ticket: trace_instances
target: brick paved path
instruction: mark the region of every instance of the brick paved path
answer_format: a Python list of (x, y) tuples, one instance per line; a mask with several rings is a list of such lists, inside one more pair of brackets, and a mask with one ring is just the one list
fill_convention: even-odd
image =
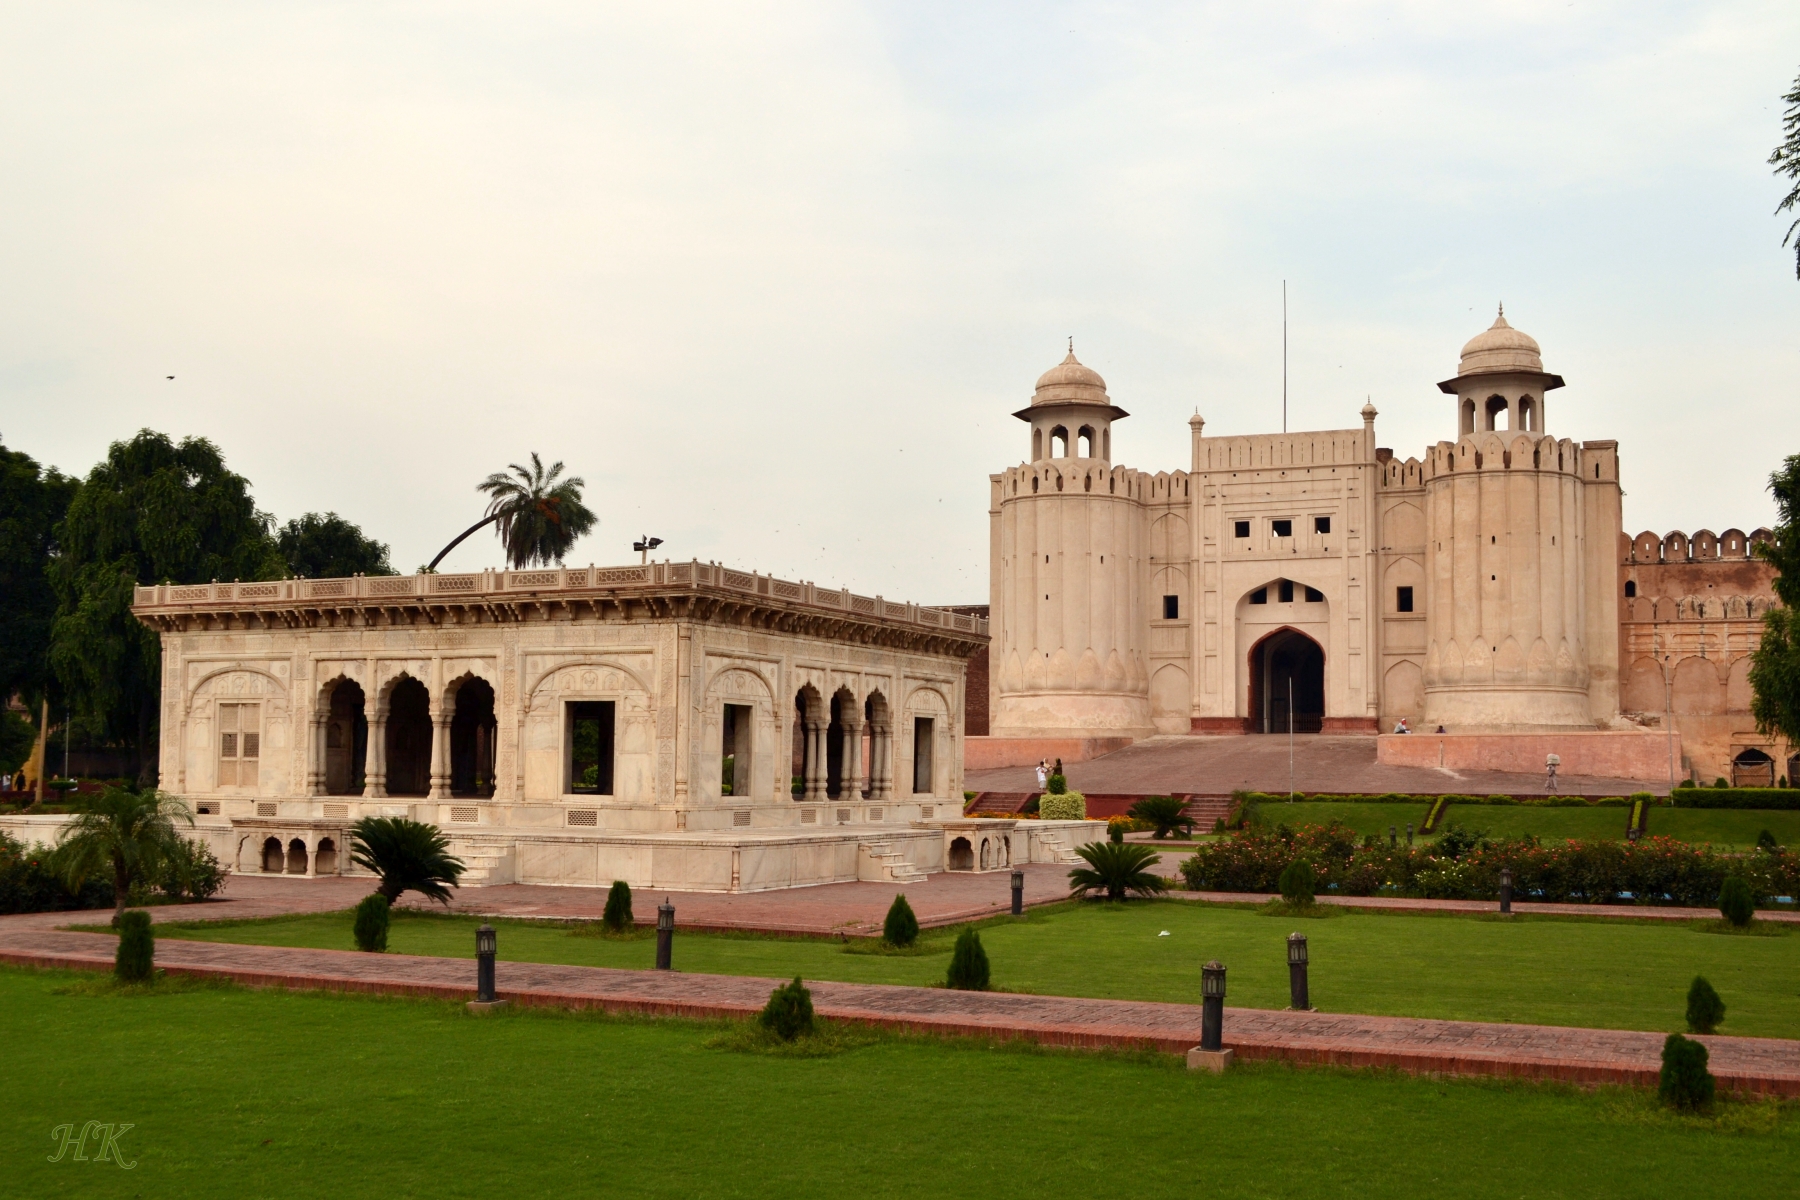
[[(1492, 1075), (1652, 1087), (1657, 1077), (1663, 1034), (1227, 1008), (1224, 1041), (1242, 1057), (1450, 1074)], [(1199, 1043), (1199, 1006), (809, 981), (817, 1012), (829, 1017), (927, 1033), (1028, 1039), (1067, 1046), (1139, 1046), (1180, 1053)], [(221, 976), (255, 986), (349, 990), (466, 999), (473, 995), (472, 960), (164, 940), (157, 947), (157, 964), (176, 973)], [(743, 1017), (760, 1009), (777, 979), (502, 962), (497, 970), (499, 993), (519, 1003), (691, 1017)], [(1719, 1085), (1734, 1091), (1800, 1095), (1800, 1041), (1713, 1036), (1704, 1038)], [(0, 961), (33, 966), (110, 969), (115, 940), (107, 935), (12, 927), (0, 930)]]
[[(1088, 762), (1066, 764), (1065, 771), (1071, 789), (1093, 794), (1227, 794), (1237, 789), (1286, 792), (1290, 784), (1288, 738), (1243, 734), (1239, 736), (1162, 736), (1150, 738)], [(1298, 790), (1310, 792), (1537, 794), (1543, 792), (1544, 775), (1383, 765), (1376, 762), (1376, 738), (1365, 736), (1299, 735), (1295, 738), (1294, 783)], [(1623, 795), (1642, 790), (1668, 795), (1668, 780), (1637, 781), (1568, 775), (1559, 777), (1559, 787), (1566, 794)], [(1023, 792), (1036, 789), (1032, 767), (1012, 767), (966, 772), (964, 787), (980, 792)]]

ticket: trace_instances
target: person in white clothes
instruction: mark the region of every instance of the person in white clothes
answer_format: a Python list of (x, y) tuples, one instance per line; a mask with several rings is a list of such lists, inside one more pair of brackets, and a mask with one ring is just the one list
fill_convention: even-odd
[(1552, 793), (1558, 792), (1557, 781), (1557, 772), (1560, 765), (1560, 757), (1553, 752), (1546, 755), (1546, 791)]
[(1036, 768), (1036, 777), (1037, 787), (1040, 791), (1044, 790), (1047, 784), (1048, 772), (1048, 768), (1047, 763), (1041, 759)]

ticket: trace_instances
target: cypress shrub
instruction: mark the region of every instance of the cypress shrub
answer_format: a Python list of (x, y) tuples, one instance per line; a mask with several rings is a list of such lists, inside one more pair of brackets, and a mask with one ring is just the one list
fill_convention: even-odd
[(1686, 1019), (1690, 1032), (1706, 1034), (1713, 1033), (1726, 1016), (1726, 1006), (1716, 991), (1704, 977), (1696, 976), (1690, 987), (1687, 1000)]
[(1064, 794), (1067, 790), (1066, 778), (1061, 772), (1049, 774), (1047, 780), (1046, 787), (1049, 794), (1056, 795)]
[(622, 880), (615, 880), (611, 885), (605, 906), (602, 920), (603, 926), (608, 932), (617, 933), (627, 932), (633, 927), (634, 921), (630, 888), (627, 882)]
[(778, 986), (772, 992), (759, 1018), (759, 1024), (784, 1041), (793, 1041), (796, 1037), (813, 1034), (815, 1026), (814, 1011), (809, 991), (797, 975), (790, 984)]
[(153, 976), (154, 940), (149, 913), (140, 910), (129, 910), (122, 915), (118, 922), (119, 938), (115, 959), (115, 977), (122, 982), (141, 982), (149, 980)]
[(1709, 1054), (1705, 1045), (1677, 1034), (1670, 1034), (1665, 1041), (1659, 1083), (1659, 1097), (1666, 1104), (1679, 1109), (1689, 1110), (1708, 1108), (1714, 1100), (1716, 1083), (1708, 1069)]
[(1759, 832), (1756, 841), (1756, 845), (1759, 850), (1773, 852), (1778, 850), (1779, 846), (1776, 837), (1770, 830), (1765, 828)]
[(1311, 860), (1302, 857), (1296, 858), (1283, 869), (1279, 878), (1279, 889), (1284, 900), (1292, 904), (1312, 904), (1315, 898), (1315, 873)]
[(919, 923), (904, 894), (897, 894), (886, 915), (883, 934), (884, 940), (894, 947), (910, 947), (916, 942), (919, 932)]
[(955, 945), (947, 976), (947, 986), (952, 989), (978, 991), (988, 990), (990, 982), (990, 965), (978, 935), (972, 927), (965, 927), (959, 935)]
[(386, 896), (376, 892), (364, 898), (355, 909), (353, 935), (358, 949), (367, 952), (386, 952), (390, 917), (390, 904)]
[(1732, 875), (1725, 878), (1721, 886), (1718, 903), (1722, 916), (1735, 927), (1743, 928), (1749, 925), (1755, 915), (1755, 901), (1748, 884), (1741, 876)]

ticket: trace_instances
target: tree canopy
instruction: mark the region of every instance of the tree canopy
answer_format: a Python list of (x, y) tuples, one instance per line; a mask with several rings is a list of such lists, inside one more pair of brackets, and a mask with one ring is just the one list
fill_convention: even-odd
[(205, 438), (187, 438), (178, 443), (163, 434), (143, 429), (131, 439), (114, 443), (76, 491), (60, 529), (59, 554), (49, 562), (48, 574), (59, 605), (49, 644), (51, 661), (74, 716), (90, 735), (136, 748), (140, 782), (150, 782), (160, 678), (158, 638), (130, 613), (134, 586), (162, 582), (186, 583), (276, 578), (287, 572), (271, 531), (272, 519), (255, 508), (246, 479), (228, 470), (219, 449)]
[(1775, 498), (1778, 515), (1772, 540), (1757, 547), (1759, 555), (1773, 564), (1777, 572), (1774, 587), (1782, 605), (1770, 609), (1764, 619), (1764, 630), (1751, 664), (1752, 712), (1760, 731), (1770, 735), (1779, 734), (1791, 745), (1800, 745), (1800, 454), (1787, 457), (1782, 468), (1771, 476), (1769, 487)]
[(557, 461), (546, 471), (536, 451), (532, 453), (530, 470), (517, 463), (510, 466), (511, 474), (497, 471), (477, 487), (491, 497), (487, 515), (496, 520), (508, 560), (516, 570), (537, 563), (561, 562), (575, 541), (591, 529), (598, 518), (581, 503), (585, 482), (581, 477), (559, 478), (565, 464)]
[(332, 511), (324, 514), (311, 513), (289, 520), (277, 533), (277, 543), (288, 574), (308, 578), (329, 578), (356, 575), (393, 575), (397, 573), (390, 564), (388, 546), (364, 535), (359, 527)]
[(48, 653), (57, 600), (45, 568), (57, 551), (56, 526), (61, 522), (78, 487), (78, 481), (55, 470), (43, 470), (31, 456), (0, 446), (0, 702), (16, 693), (32, 703), (53, 685)]
[[(1774, 149), (1768, 161), (1774, 168), (1777, 175), (1786, 175), (1795, 182), (1777, 208), (1776, 212), (1793, 212), (1800, 203), (1800, 78), (1796, 78), (1793, 90), (1781, 97), (1788, 105), (1783, 121), (1785, 140)], [(1792, 240), (1796, 255), (1796, 276), (1800, 279), (1800, 235), (1800, 218), (1796, 218), (1790, 225), (1782, 243), (1786, 247)]]

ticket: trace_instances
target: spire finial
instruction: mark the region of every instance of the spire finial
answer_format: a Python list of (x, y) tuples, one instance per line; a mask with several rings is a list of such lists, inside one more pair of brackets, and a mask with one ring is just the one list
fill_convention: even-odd
[(1072, 356), (1073, 352), (1073, 340), (1071, 334), (1068, 339), (1068, 351)]
[(1503, 319), (1504, 316), (1504, 306), (1503, 301), (1498, 303), (1498, 316)]

